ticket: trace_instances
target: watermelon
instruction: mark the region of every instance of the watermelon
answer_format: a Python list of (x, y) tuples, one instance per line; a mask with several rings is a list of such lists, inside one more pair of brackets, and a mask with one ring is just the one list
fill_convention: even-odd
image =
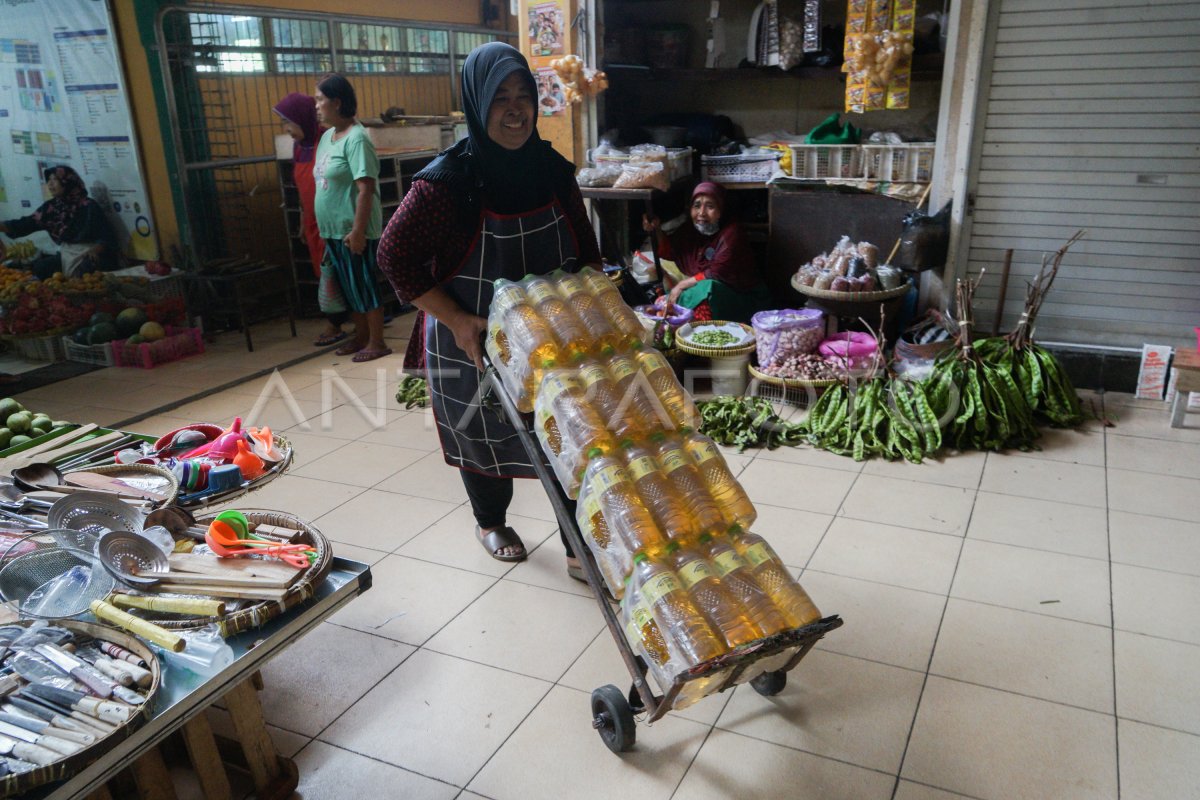
[(119, 338), (126, 338), (135, 334), (139, 331), (143, 324), (147, 323), (147, 317), (145, 311), (139, 308), (132, 307), (125, 309), (118, 314), (115, 321), (117, 331)]
[(104, 323), (114, 323), (113, 315), (106, 312), (95, 312), (89, 320), (89, 326), (95, 326)]
[(92, 345), (101, 344), (111, 341), (117, 337), (117, 330), (115, 325), (111, 322), (100, 322), (91, 326), (89, 336), (88, 343)]

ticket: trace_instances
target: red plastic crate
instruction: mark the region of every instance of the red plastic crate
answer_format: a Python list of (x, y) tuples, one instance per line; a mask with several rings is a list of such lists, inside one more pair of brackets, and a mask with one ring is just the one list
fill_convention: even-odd
[(147, 369), (205, 351), (203, 336), (200, 328), (179, 328), (172, 326), (165, 326), (167, 336), (158, 341), (133, 345), (126, 344), (127, 340), (118, 340), (111, 343), (114, 365), (118, 367), (137, 367)]

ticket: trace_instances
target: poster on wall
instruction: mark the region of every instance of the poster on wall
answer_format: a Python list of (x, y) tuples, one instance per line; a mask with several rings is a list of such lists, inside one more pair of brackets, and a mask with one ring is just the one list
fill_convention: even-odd
[(538, 94), (538, 107), (540, 116), (560, 116), (565, 114), (567, 105), (564, 87), (554, 69), (549, 67), (537, 67), (536, 72), (536, 78)]
[(565, 17), (560, 2), (543, 2), (529, 5), (528, 9), (530, 50), (533, 56), (547, 56), (560, 55), (565, 52)]
[[(156, 233), (140, 168), (114, 30), (107, 4), (101, 0), (4, 0), (5, 24), (0, 34), (0, 220), (28, 216), (49, 198), (43, 179), (44, 170), (59, 165), (71, 166), (83, 179), (90, 196), (105, 208), (126, 254), (144, 261), (158, 257)], [(43, 234), (37, 243), (45, 250), (54, 247)]]

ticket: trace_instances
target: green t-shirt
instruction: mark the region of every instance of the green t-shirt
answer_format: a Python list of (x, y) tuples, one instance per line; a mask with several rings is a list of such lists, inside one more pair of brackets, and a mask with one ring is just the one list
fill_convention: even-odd
[(355, 122), (340, 140), (333, 141), (334, 128), (330, 128), (322, 135), (317, 149), (313, 173), (316, 186), (314, 210), (321, 238), (341, 241), (353, 228), (358, 190), (354, 180), (367, 177), (375, 179), (374, 201), (365, 234), (368, 240), (378, 240), (382, 233), (382, 220), (380, 194), (378, 181), (379, 163), (373, 143), (367, 138), (365, 127)]

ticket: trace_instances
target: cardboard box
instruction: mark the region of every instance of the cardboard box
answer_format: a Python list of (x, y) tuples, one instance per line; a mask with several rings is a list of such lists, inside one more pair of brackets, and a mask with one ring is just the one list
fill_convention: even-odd
[(396, 149), (441, 151), (441, 124), (380, 124), (366, 125), (367, 135), (378, 150)]

